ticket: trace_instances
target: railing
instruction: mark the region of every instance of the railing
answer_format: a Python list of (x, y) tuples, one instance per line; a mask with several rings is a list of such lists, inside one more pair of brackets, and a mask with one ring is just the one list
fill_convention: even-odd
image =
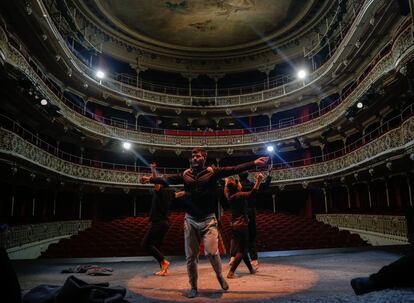
[[(238, 139), (235, 135), (238, 131), (212, 132), (194, 132), (178, 133), (184, 137), (182, 142), (180, 136), (172, 136), (178, 130), (171, 130), (172, 134), (166, 134), (166, 130), (141, 127), (135, 128), (138, 132), (118, 128), (95, 122), (97, 120), (106, 122), (105, 118), (97, 116), (82, 109), (65, 98), (57, 85), (50, 80), (42, 71), (42, 69), (27, 56), (22, 55), (21, 46), (12, 39), (7, 43), (7, 38), (1, 37), (0, 45), (8, 55), (5, 59), (11, 59), (12, 64), (24, 71), (28, 76), (54, 104), (58, 104), (69, 120), (76, 124), (80, 124), (84, 127), (102, 135), (116, 134), (118, 139), (137, 141), (150, 145), (157, 145), (156, 138), (161, 145), (170, 146), (175, 144), (180, 149), (186, 147), (181, 145), (210, 145), (219, 144), (218, 146), (240, 145), (247, 146), (251, 144), (257, 145), (259, 141), (268, 141), (281, 140), (306, 133), (311, 129), (315, 131), (322, 125), (332, 123), (327, 115), (320, 117), (327, 113), (327, 108), (333, 108), (341, 104), (341, 112), (361, 95), (379, 76), (395, 67), (394, 59), (401, 60), (401, 51), (407, 56), (406, 50), (411, 50), (412, 40), (409, 34), (408, 19), (393, 39), (377, 55), (365, 71), (339, 99), (325, 107), (313, 118), (321, 117), (313, 122), (307, 124), (306, 130), (301, 131), (294, 125), (288, 128), (278, 129), (268, 133), (262, 132), (268, 128), (264, 127), (254, 129), (256, 133), (243, 130), (239, 130), (241, 136)], [(297, 125), (310, 121), (305, 117), (300, 117)], [(81, 119), (87, 114), (94, 119)], [(214, 144), (209, 144), (208, 137), (209, 133), (211, 139)], [(68, 110), (67, 105), (76, 111)], [(346, 97), (351, 94), (351, 101)]]
[[(119, 73), (108, 73), (109, 78), (130, 86), (161, 93), (188, 96), (207, 97), (224, 96), (248, 94), (278, 87), (288, 83), (294, 80), (295, 76), (291, 74), (280, 75), (266, 79), (262, 82), (258, 82), (247, 85), (238, 85), (215, 89), (211, 88), (202, 89), (192, 88), (190, 93), (188, 86), (177, 87), (170, 84), (155, 83), (148, 81), (144, 81), (135, 76)], [(319, 62), (319, 66), (323, 65), (332, 55), (332, 54), (342, 40), (336, 38), (340, 37), (343, 38), (355, 19), (357, 13), (354, 13), (351, 19), (340, 28), (339, 32), (335, 32), (335, 36), (330, 38), (331, 44), (330, 43), (331, 48), (329, 54), (325, 57), (323, 61)], [(320, 48), (316, 47), (311, 50), (305, 55), (307, 58), (312, 51), (313, 56), (317, 55), (321, 50)], [(80, 61), (89, 61), (82, 57), (81, 53), (73, 49), (71, 50)], [(364, 1), (357, 1), (355, 9), (357, 12), (362, 6)], [(336, 17), (340, 10), (339, 5), (332, 19)], [(317, 65), (312, 64), (313, 71), (317, 68)], [(72, 47), (67, 40), (68, 48)], [(323, 38), (327, 38), (325, 35)]]
[[(376, 66), (378, 62), (392, 50), (392, 46), (397, 37), (381, 49), (360, 75), (356, 78), (354, 82), (345, 89), (339, 97), (332, 102), (306, 115), (293, 118), (288, 125), (277, 123), (267, 126), (263, 126), (241, 129), (236, 129), (221, 131), (210, 131), (206, 132), (200, 131), (153, 128), (133, 124), (128, 122), (122, 125), (122, 128), (119, 124), (115, 127), (131, 130), (135, 130), (141, 132), (170, 135), (179, 136), (231, 136), (235, 135), (257, 133), (286, 128), (295, 125), (299, 125), (321, 116), (331, 111), (345, 100), (369, 74), (372, 69)], [(58, 97), (61, 100), (72, 109), (86, 117), (107, 125), (113, 125), (111, 119), (97, 115), (74, 103), (63, 95), (58, 85), (57, 85), (47, 77), (37, 63), (30, 59), (29, 62), (36, 72), (43, 80), (47, 85)], [(405, 23), (404, 30), (410, 23)]]
[(89, 220), (76, 221), (69, 221), (49, 222), (38, 224), (34, 224), (10, 227), (9, 229), (0, 232), (0, 246), (6, 249), (22, 246), (22, 245), (48, 239), (75, 234), (90, 227), (92, 222)]
[[(306, 166), (331, 160), (341, 157), (361, 147), (393, 129), (397, 128), (406, 120), (413, 116), (414, 112), (414, 103), (405, 108), (402, 112), (384, 123), (370, 132), (353, 142), (336, 151), (321, 155), (292, 161), (285, 161), (281, 159), (281, 155), (273, 156), (274, 159), (281, 161), (273, 163), (272, 170), (277, 170), (296, 167)], [(140, 166), (116, 163), (106, 162), (80, 157), (60, 150), (56, 147), (51, 145), (23, 127), (16, 122), (0, 113), (0, 124), (2, 128), (7, 129), (11, 131), (32, 144), (53, 155), (63, 160), (82, 165), (102, 169), (106, 169), (122, 171), (128, 171), (140, 173), (149, 173), (152, 171), (146, 166)], [(172, 174), (182, 172), (185, 168), (173, 168), (161, 167), (157, 170), (163, 174)]]
[[(45, 141), (30, 131), (26, 129), (17, 122), (9, 118), (2, 114), (0, 114), (0, 124), (2, 128), (7, 129), (18, 135), (22, 138), (52, 155), (53, 155), (63, 160), (82, 165), (102, 169), (106, 169), (124, 171), (131, 171), (141, 173), (150, 173), (151, 171), (148, 166), (141, 166), (126, 164), (108, 162), (95, 160), (77, 156), (61, 150), (57, 147)], [(183, 170), (181, 168), (157, 168), (158, 171), (163, 174), (170, 173), (177, 173)]]
[[(252, 88), (236, 88), (235, 93), (237, 96), (232, 95), (233, 88), (229, 88), (224, 90), (226, 97), (217, 96), (213, 97), (206, 96), (212, 93), (201, 90), (201, 96), (207, 97), (188, 96), (188, 92), (183, 95), (174, 95), (174, 90), (169, 87), (154, 85), (149, 82), (149, 89), (160, 91), (165, 94), (148, 91), (141, 89), (137, 89), (137, 84), (135, 79), (129, 79), (125, 83), (111, 79), (100, 80), (100, 83), (112, 90), (117, 92), (123, 94), (146, 101), (164, 104), (173, 104), (181, 106), (192, 106), (201, 102), (216, 106), (221, 106), (226, 107), (259, 102), (264, 101), (268, 101), (277, 97), (284, 96), (297, 90), (307, 85), (319, 77), (324, 72), (322, 67), (310, 75), (308, 80), (304, 81), (295, 80), (289, 83), (282, 79), (292, 80), (291, 76), (287, 77), (277, 78), (272, 81), (276, 87), (267, 87), (267, 83), (263, 84), (268, 89), (257, 93), (242, 95), (240, 91), (255, 91), (255, 86)], [(77, 63), (75, 65), (92, 80), (96, 81), (94, 74), (96, 72), (87, 66), (70, 51), (71, 58)], [(61, 41), (61, 45), (67, 44), (52, 21), (49, 26), (52, 26), (57, 39)], [(332, 58), (332, 53), (328, 57), (326, 63)], [(359, 2), (360, 4), (359, 8), (363, 8), (363, 3)], [(47, 9), (43, 8), (44, 13), (47, 13)], [(337, 41), (338, 47), (342, 41)], [(354, 21), (357, 15), (355, 15), (352, 20)], [(341, 32), (341, 37), (345, 36)], [(337, 49), (336, 45), (332, 49)], [(172, 94), (167, 96), (165, 93)]]
[(407, 226), (405, 216), (379, 215), (353, 214), (317, 214), (316, 217), (317, 220), (329, 225), (334, 226), (341, 228), (349, 228), (391, 235), (402, 237), (407, 237)]

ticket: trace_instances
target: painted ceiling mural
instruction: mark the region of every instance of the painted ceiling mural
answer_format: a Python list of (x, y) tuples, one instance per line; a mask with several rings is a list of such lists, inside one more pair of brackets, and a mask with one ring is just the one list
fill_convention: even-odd
[(104, 16), (111, 21), (117, 28), (130, 36), (155, 42), (176, 46), (206, 48), (235, 47), (252, 43), (268, 36), (276, 36), (284, 32), (299, 21), (311, 7), (314, 1), (275, 0), (142, 0), (95, 0), (96, 5)]

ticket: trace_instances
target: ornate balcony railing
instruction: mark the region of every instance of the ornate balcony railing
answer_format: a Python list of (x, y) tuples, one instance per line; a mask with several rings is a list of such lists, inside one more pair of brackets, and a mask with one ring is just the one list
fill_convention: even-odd
[(68, 221), (50, 222), (38, 224), (33, 224), (18, 226), (13, 226), (6, 230), (0, 232), (0, 246), (6, 249), (17, 247), (27, 244), (52, 238), (66, 236), (75, 234), (91, 226), (91, 220), (83, 220), (81, 221), (77, 220), (75, 221)]
[[(147, 90), (109, 78), (106, 78), (98, 81), (95, 77), (95, 71), (87, 66), (70, 51), (65, 40), (61, 35), (51, 18), (46, 18), (47, 23), (61, 47), (72, 63), (75, 69), (88, 79), (98, 85), (102, 85), (113, 92), (129, 98), (156, 104), (165, 105), (171, 105), (185, 107), (193, 106), (196, 104), (211, 104), (210, 106), (227, 108), (230, 107), (244, 105), (251, 105), (264, 102), (279, 102), (277, 99), (297, 92), (306, 87), (311, 87), (321, 80), (333, 67), (335, 62), (339, 62), (341, 55), (346, 48), (354, 34), (359, 30), (358, 26), (364, 18), (382, 5), (383, 1), (366, 0), (363, 4), (354, 19), (352, 26), (343, 28), (349, 30), (345, 33), (341, 33), (342, 40), (338, 41), (339, 45), (331, 48), (337, 51), (328, 59), (324, 65), (309, 75), (306, 80), (297, 80), (289, 82), (273, 88), (254, 93), (232, 96), (216, 96), (212, 97), (204, 96), (200, 97), (192, 96), (184, 96), (172, 95), (168, 87), (162, 90), (168, 93), (159, 93)], [(48, 15), (47, 9), (39, 2), (43, 14)], [(276, 85), (281, 84), (277, 80)]]
[(326, 224), (340, 228), (344, 228), (367, 231), (372, 232), (402, 237), (407, 237), (407, 228), (406, 221), (404, 216), (380, 215), (352, 214), (317, 214), (316, 219)]
[[(372, 139), (371, 134), (361, 139), (365, 144), (358, 147), (357, 142), (353, 145), (349, 145), (340, 151), (315, 158), (279, 164), (275, 164), (271, 173), (273, 177), (273, 182), (278, 183), (299, 182), (297, 181), (307, 182), (312, 179), (335, 175), (357, 167), (383, 156), (388, 156), (397, 153), (402, 153), (407, 149), (412, 148), (414, 144), (414, 129), (413, 106), (411, 104), (398, 119), (399, 127), (392, 128), (393, 123), (386, 124), (388, 131), (377, 138)], [(0, 130), (0, 153), (7, 154), (33, 163), (44, 168), (69, 177), (89, 182), (122, 185), (136, 185), (139, 177), (150, 172), (147, 168), (113, 164), (104, 166), (101, 162), (73, 157), (68, 159), (59, 158), (63, 153), (55, 150), (48, 145), (20, 127), (17, 123), (7, 123), (3, 121)], [(170, 169), (166, 168), (160, 170), (164, 173), (176, 173), (178, 169)], [(384, 126), (380, 126), (383, 132)], [(304, 165), (299, 167), (296, 165)]]
[(180, 133), (176, 130), (167, 130), (146, 128), (134, 129), (125, 129), (106, 124), (84, 116), (82, 111), (64, 98), (62, 94), (52, 81), (51, 82), (41, 70), (33, 61), (27, 60), (12, 44), (7, 42), (7, 37), (4, 31), (0, 30), (0, 49), (5, 56), (6, 61), (15, 66), (23, 72), (53, 104), (57, 105), (64, 117), (79, 127), (95, 134), (121, 140), (126, 140), (143, 145), (158, 147), (180, 149), (196, 146), (205, 146), (209, 148), (220, 148), (224, 149), (236, 147), (253, 147), (264, 143), (297, 137), (323, 129), (343, 115), (349, 107), (356, 103), (361, 96), (381, 77), (394, 69), (399, 68), (399, 64), (409, 57), (414, 49), (414, 41), (410, 31), (410, 27), (404, 27), (390, 44), (386, 46), (385, 51), (380, 52), (367, 72), (357, 82), (357, 86), (344, 97), (329, 106), (329, 111), (322, 110), (320, 115), (308, 121), (304, 118), (299, 122), (303, 123), (283, 128), (253, 133), (243, 130), (239, 133), (232, 131), (221, 133), (202, 133), (198, 132)]

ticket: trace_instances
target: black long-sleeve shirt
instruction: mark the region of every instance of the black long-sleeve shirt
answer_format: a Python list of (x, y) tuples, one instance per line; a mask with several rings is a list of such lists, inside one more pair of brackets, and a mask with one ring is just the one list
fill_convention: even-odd
[(149, 216), (149, 221), (152, 222), (168, 221), (168, 217), (169, 209), (171, 202), (174, 197), (174, 192), (171, 188), (167, 187), (162, 187), (158, 190), (154, 190), (152, 197), (152, 201)]
[(153, 183), (184, 184), (184, 188), (187, 194), (186, 212), (194, 218), (202, 220), (215, 212), (216, 202), (216, 194), (217, 182), (219, 179), (234, 175), (252, 168), (255, 166), (253, 161), (234, 166), (220, 167), (205, 167), (199, 170), (193, 169), (188, 169), (184, 171), (182, 175), (174, 175), (163, 178), (163, 177), (150, 178), (150, 182)]
[[(244, 192), (250, 192), (254, 186), (254, 183), (249, 180), (247, 178), (245, 179), (240, 180), (242, 187), (241, 191)], [(248, 209), (251, 211), (255, 211), (256, 207), (257, 197), (257, 195), (253, 195), (249, 198), (248, 199)], [(272, 178), (270, 174), (266, 178), (265, 182), (262, 185), (261, 183), (260, 189), (267, 189), (269, 186)]]
[(255, 198), (257, 191), (258, 190), (254, 188), (247, 192), (245, 191), (240, 191), (234, 194), (229, 197), (229, 201), (231, 206), (232, 216), (232, 222), (234, 222), (240, 220), (244, 220), (247, 225), (248, 219), (248, 215), (247, 211), (248, 203), (249, 200)]

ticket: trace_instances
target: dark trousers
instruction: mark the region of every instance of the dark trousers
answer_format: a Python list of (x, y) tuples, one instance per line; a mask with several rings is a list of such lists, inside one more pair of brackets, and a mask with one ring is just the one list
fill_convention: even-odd
[[(256, 245), (256, 237), (257, 233), (256, 224), (256, 211), (254, 210), (249, 210), (248, 213), (248, 240), (247, 249), (251, 260), (257, 260), (258, 258), (257, 250)], [(230, 256), (235, 257), (237, 252), (237, 248), (234, 248), (234, 242), (232, 238), (230, 246)]]
[(400, 258), (396, 261), (388, 265), (383, 267), (376, 273), (371, 275), (370, 277), (374, 282), (379, 289), (383, 289), (395, 287), (414, 287), (414, 251), (412, 250), (404, 256)]
[(161, 253), (160, 248), (163, 242), (165, 236), (169, 228), (169, 221), (160, 221), (158, 222), (151, 222), (150, 226), (142, 241), (141, 246), (147, 251), (160, 263), (164, 260), (164, 255)]
[(235, 272), (240, 263), (241, 263), (242, 258), (251, 273), (253, 270), (249, 257), (247, 253), (248, 249), (249, 233), (247, 226), (243, 228), (237, 227), (239, 228), (232, 228), (233, 238), (233, 251), (235, 254), (235, 258), (231, 267), (230, 271)]
[(249, 232), (248, 245), (248, 251), (251, 260), (257, 260), (258, 258), (257, 250), (256, 245), (256, 233), (257, 235), (256, 226), (256, 211), (254, 210), (249, 210), (248, 213), (248, 220), (249, 218), (248, 225)]

